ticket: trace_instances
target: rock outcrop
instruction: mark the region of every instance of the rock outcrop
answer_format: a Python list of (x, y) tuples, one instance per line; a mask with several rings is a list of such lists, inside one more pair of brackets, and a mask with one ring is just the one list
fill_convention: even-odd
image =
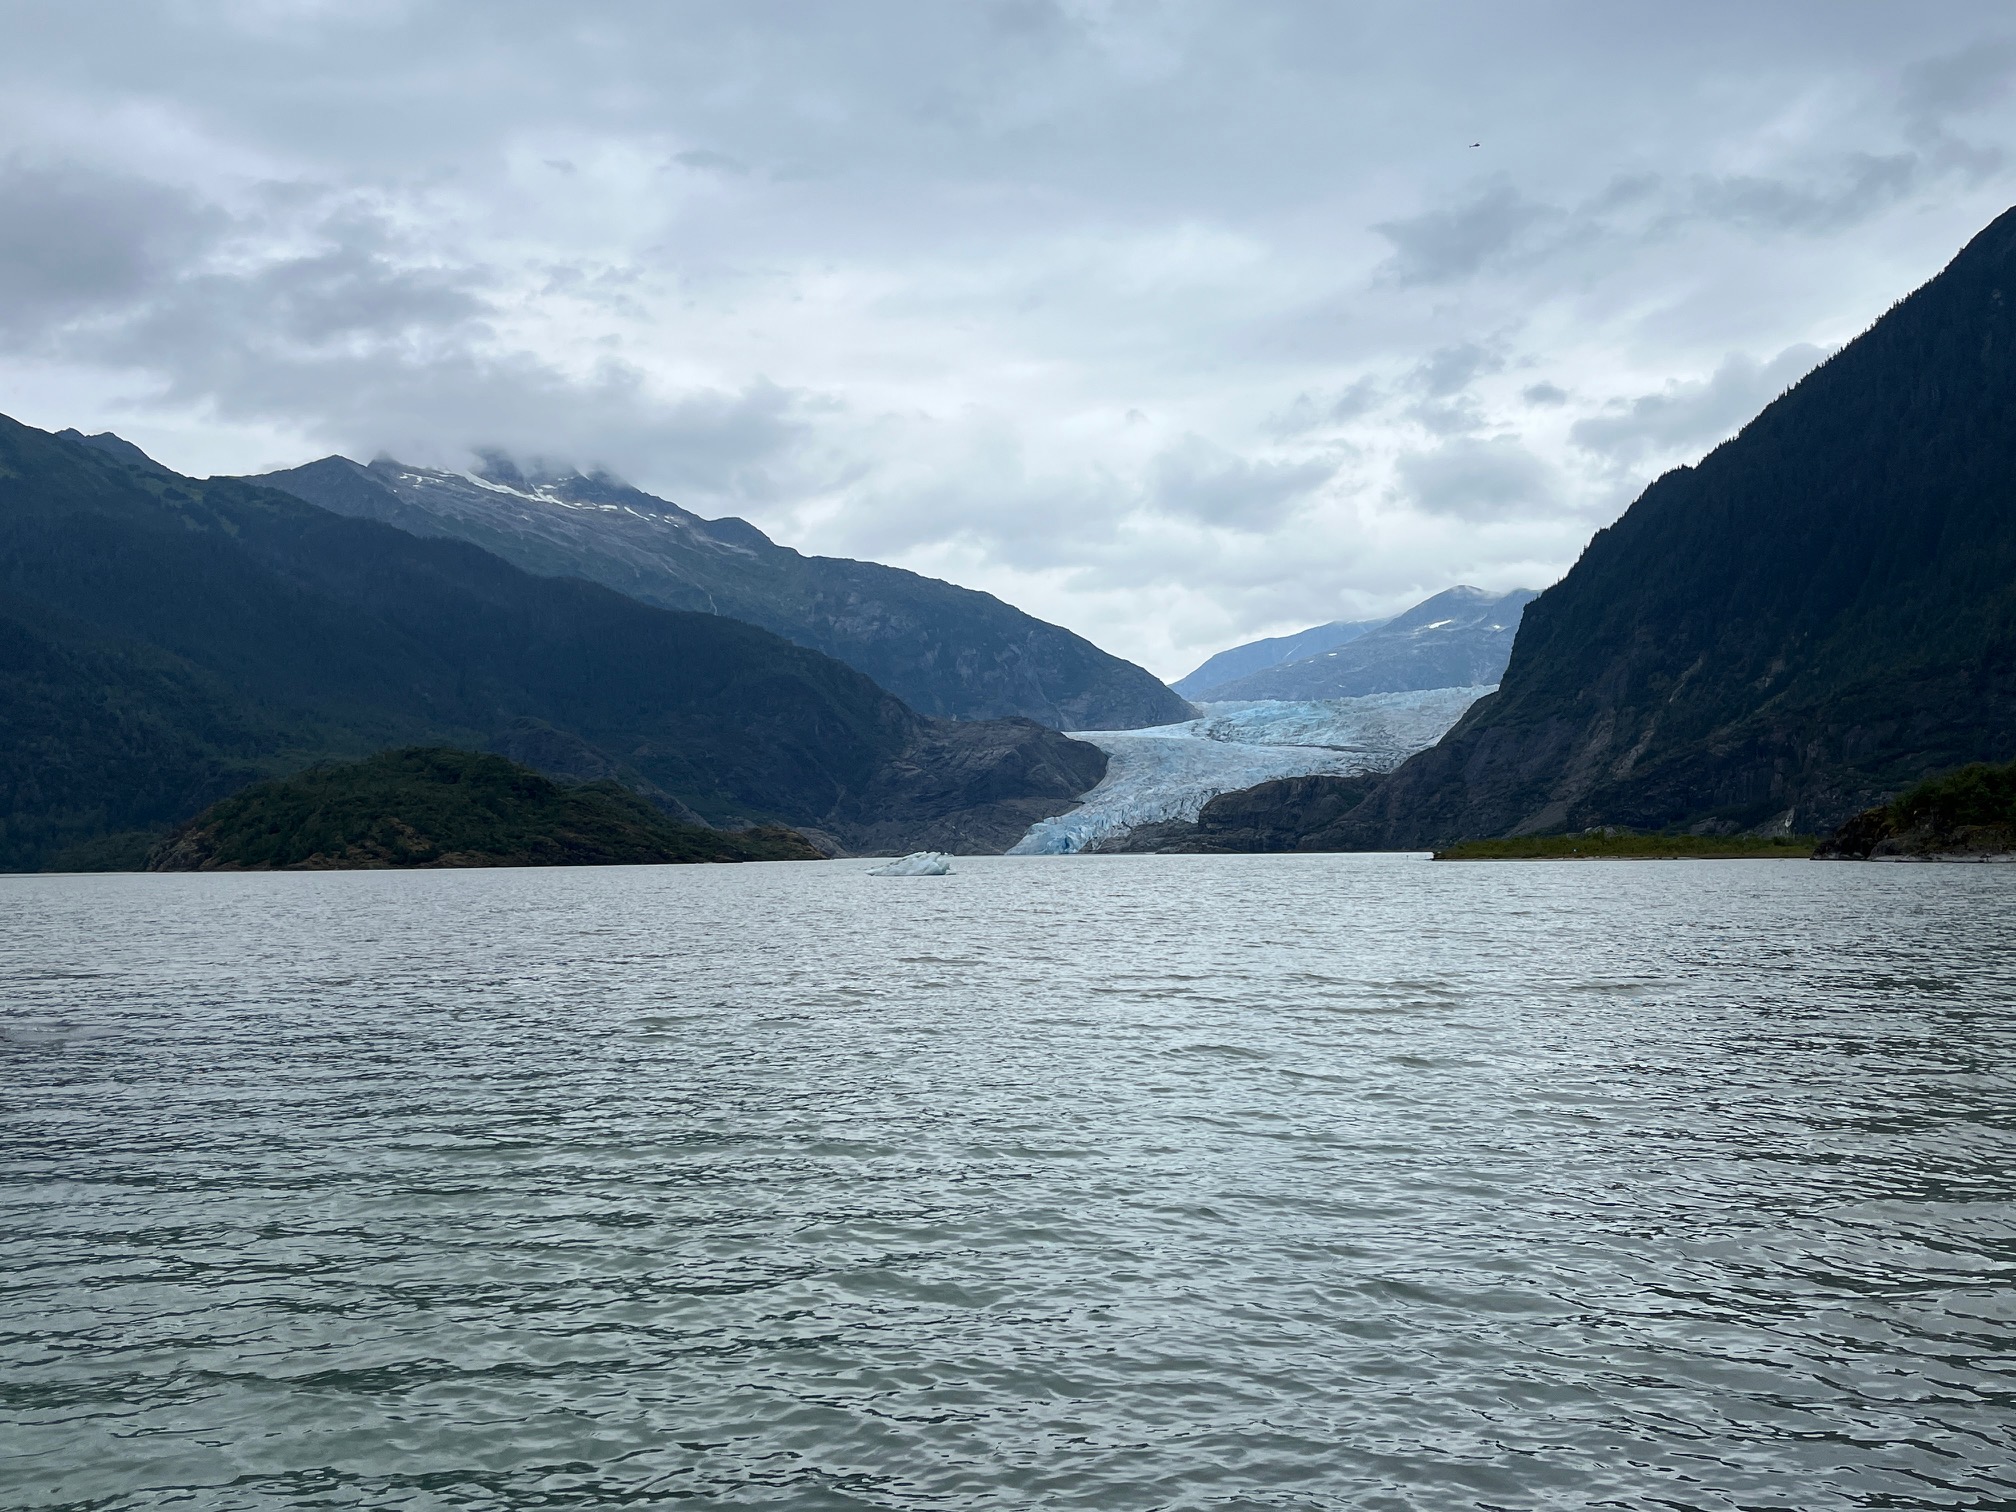
[(1891, 802), (1857, 814), (1816, 850), (1815, 859), (1947, 862), (2016, 862), (2016, 764), (2001, 766), (1975, 764), (1920, 784)]

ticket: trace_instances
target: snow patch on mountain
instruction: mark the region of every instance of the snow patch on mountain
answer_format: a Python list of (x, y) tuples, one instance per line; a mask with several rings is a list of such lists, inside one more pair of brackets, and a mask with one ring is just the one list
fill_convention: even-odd
[(1210, 798), (1280, 778), (1319, 774), (1348, 775), (1389, 770), (1439, 740), (1477, 699), (1494, 690), (1493, 685), (1409, 691), (1324, 700), (1206, 703), (1199, 719), (1141, 730), (1070, 732), (1071, 738), (1090, 742), (1109, 754), (1107, 776), (1072, 811), (1038, 822), (1008, 853), (1012, 855), (1072, 854), (1103, 839), (1150, 823), (1194, 820)]

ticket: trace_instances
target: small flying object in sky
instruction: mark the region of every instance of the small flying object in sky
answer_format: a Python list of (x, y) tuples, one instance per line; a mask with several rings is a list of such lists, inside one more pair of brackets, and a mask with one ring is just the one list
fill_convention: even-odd
[(1474, 142), (1469, 145), (1473, 148), (1481, 147), (1481, 142)]

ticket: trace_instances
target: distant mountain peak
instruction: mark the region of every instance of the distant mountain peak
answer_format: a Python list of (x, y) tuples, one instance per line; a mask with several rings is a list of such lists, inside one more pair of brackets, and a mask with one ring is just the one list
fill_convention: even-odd
[[(585, 471), (576, 467), (560, 467), (540, 458), (518, 459), (500, 449), (486, 448), (477, 451), (478, 467), (463, 475), (475, 480), (496, 485), (528, 497), (557, 496), (584, 489), (643, 494), (626, 480), (604, 468), (596, 467)], [(670, 501), (653, 500), (662, 505)]]
[[(1175, 686), (1188, 697), (1208, 701), (1320, 699), (1495, 683), (1503, 672), (1519, 621), (1507, 608), (1522, 609), (1536, 594), (1522, 588), (1496, 593), (1469, 585), (1459, 585), (1438, 593), (1387, 621), (1333, 625), (1221, 653)], [(1326, 632), (1351, 632), (1332, 639)]]
[(87, 446), (127, 463), (159, 471), (167, 470), (136, 445), (109, 431), (87, 435), (72, 427), (53, 433), (59, 438)]

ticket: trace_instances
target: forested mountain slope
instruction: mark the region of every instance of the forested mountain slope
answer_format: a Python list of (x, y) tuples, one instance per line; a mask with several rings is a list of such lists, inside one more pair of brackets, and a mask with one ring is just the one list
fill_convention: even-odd
[(1023, 720), (961, 725), (925, 719), (845, 665), (734, 619), (655, 609), (588, 582), (531, 575), (464, 542), (421, 538), (238, 480), (199, 481), (0, 418), (0, 869), (51, 865), (76, 844), (175, 823), (250, 780), (400, 744), (490, 745), (542, 725), (593, 748), (616, 769), (718, 821), (779, 821), (849, 835), (1004, 848), (1030, 823), (1029, 810), (1057, 812), (1104, 771), (1099, 753)]
[(1347, 824), (1354, 845), (1399, 846), (1593, 826), (1826, 829), (1936, 770), (2016, 756), (2016, 211), (1990, 225), (1944, 270), (1702, 461), (1657, 479), (1615, 525), (1597, 534), (1570, 573), (1528, 607), (1499, 692), (1381, 786)]
[(387, 521), (413, 533), (469, 540), (533, 573), (584, 577), (657, 606), (718, 614), (755, 624), (847, 663), (925, 714), (965, 719), (1023, 716), (1060, 729), (1131, 728), (1187, 719), (1193, 711), (1150, 673), (992, 596), (881, 564), (799, 554), (737, 518), (707, 520), (604, 475), (527, 475), (498, 457), (474, 476), (380, 460), (368, 465), (331, 457), (254, 479), (340, 513)]

